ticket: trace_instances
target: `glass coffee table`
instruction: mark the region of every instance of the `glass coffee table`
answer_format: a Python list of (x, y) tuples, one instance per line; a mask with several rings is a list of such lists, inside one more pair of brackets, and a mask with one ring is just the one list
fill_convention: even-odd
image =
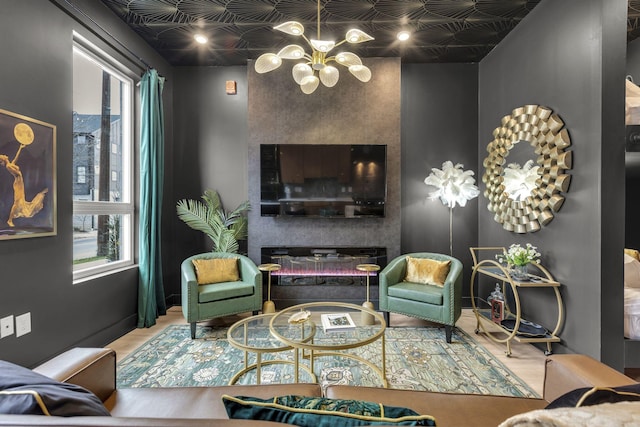
[[(344, 357), (352, 359), (366, 365), (380, 376), (384, 387), (388, 387), (386, 376), (385, 335), (386, 323), (382, 315), (368, 308), (354, 304), (334, 302), (312, 302), (293, 306), (269, 316), (269, 326), (271, 333), (280, 344), (286, 347), (301, 350), (304, 358), (310, 358), (308, 367), (312, 372), (314, 368), (314, 359), (325, 356)], [(380, 342), (380, 350), (379, 365), (373, 360), (366, 359), (348, 350), (375, 343)], [(352, 322), (350, 326), (342, 325), (333, 330), (325, 330), (322, 321), (323, 315), (340, 315), (348, 314)], [(374, 319), (373, 324), (366, 324), (363, 319), (368, 319), (371, 315)]]
[[(314, 382), (318, 381), (310, 368), (299, 363), (299, 350), (274, 337), (270, 330), (270, 323), (275, 314), (271, 313), (252, 316), (241, 320), (233, 324), (226, 333), (230, 345), (244, 351), (244, 368), (239, 370), (232, 378), (228, 384), (234, 385), (240, 378), (248, 372), (255, 369), (257, 384), (261, 384), (263, 366), (277, 364), (293, 364), (294, 381), (299, 383), (299, 369), (303, 369), (308, 372)], [(307, 322), (296, 326), (301, 342), (310, 341), (315, 333), (315, 325)], [(263, 355), (269, 353), (277, 353), (286, 351), (293, 351), (293, 360), (287, 360), (279, 358), (268, 360), (263, 360)], [(250, 363), (250, 353), (255, 353), (255, 363)]]

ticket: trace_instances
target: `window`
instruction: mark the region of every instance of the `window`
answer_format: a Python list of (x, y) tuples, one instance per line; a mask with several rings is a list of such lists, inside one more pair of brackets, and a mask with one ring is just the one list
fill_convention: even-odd
[(127, 76), (127, 72), (120, 64), (79, 36), (74, 34), (73, 66), (73, 166), (76, 173), (73, 191), (73, 265), (74, 279), (79, 279), (125, 267), (133, 264), (133, 243), (134, 205), (132, 201), (133, 177), (132, 154), (133, 150), (132, 123), (133, 80)]
[(78, 166), (77, 169), (77, 174), (76, 183), (81, 184), (86, 184), (86, 167), (82, 166)]

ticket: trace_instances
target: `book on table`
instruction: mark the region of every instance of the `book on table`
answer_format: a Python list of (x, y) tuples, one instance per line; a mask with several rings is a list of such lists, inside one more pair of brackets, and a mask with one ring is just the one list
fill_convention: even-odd
[(321, 315), (321, 319), (323, 328), (325, 332), (336, 331), (342, 331), (352, 329), (354, 329), (356, 326), (349, 313), (327, 313)]

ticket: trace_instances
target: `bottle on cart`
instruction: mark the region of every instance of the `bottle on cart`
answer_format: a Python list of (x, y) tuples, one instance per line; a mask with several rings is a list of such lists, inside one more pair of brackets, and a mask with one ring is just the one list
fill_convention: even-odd
[(496, 323), (500, 324), (505, 317), (504, 312), (505, 301), (504, 294), (502, 293), (500, 284), (496, 283), (494, 291), (490, 295), (487, 300), (491, 307), (491, 319)]
[(496, 299), (504, 301), (504, 296), (501, 290), (501, 287), (499, 283), (495, 283), (495, 288), (490, 294), (490, 295), (487, 300), (491, 304), (492, 300)]

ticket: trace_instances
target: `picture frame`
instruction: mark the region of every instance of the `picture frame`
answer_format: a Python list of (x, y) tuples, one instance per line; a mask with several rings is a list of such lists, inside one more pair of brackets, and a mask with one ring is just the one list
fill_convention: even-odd
[(5, 110), (0, 109), (0, 240), (53, 236), (57, 234), (56, 142), (56, 125)]

